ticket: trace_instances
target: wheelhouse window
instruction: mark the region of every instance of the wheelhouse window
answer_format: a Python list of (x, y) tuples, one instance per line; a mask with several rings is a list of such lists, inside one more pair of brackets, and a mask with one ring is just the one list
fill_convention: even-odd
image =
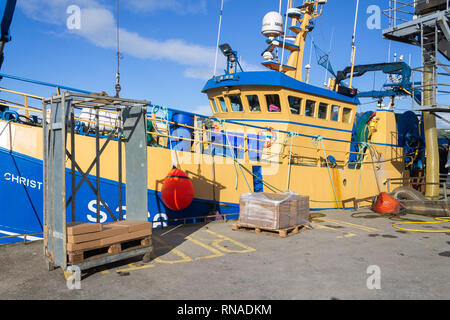
[(330, 119), (333, 121), (338, 121), (339, 115), (339, 111), (340, 107), (335, 105), (334, 104), (331, 108), (331, 115)]
[(218, 99), (221, 107), (222, 112), (228, 112), (228, 109), (226, 105), (225, 101), (223, 97), (219, 97)]
[(328, 105), (324, 103), (320, 103), (319, 105), (318, 114), (318, 118), (323, 119), (327, 119)]
[(251, 112), (260, 112), (261, 110), (259, 99), (257, 95), (249, 95), (245, 96), (247, 97), (248, 104)]
[(215, 113), (219, 112), (218, 111), (215, 101), (212, 99), (210, 99), (210, 103), (213, 109), (213, 112)]
[(350, 123), (351, 122), (352, 110), (353, 109), (347, 108), (343, 108), (342, 122), (346, 123)]
[(307, 100), (305, 106), (305, 116), (313, 117), (315, 113), (315, 102), (310, 100)]
[(229, 97), (232, 111), (237, 112), (243, 112), (244, 110), (240, 95), (230, 95)]
[(269, 112), (281, 112), (281, 107), (279, 95), (275, 94), (265, 95), (268, 109)]
[(291, 113), (294, 114), (300, 114), (300, 110), (302, 99), (297, 97), (289, 96), (288, 97), (289, 105)]

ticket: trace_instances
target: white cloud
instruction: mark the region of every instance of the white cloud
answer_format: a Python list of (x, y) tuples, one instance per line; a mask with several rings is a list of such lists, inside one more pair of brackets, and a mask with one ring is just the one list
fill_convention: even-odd
[(198, 106), (193, 108), (187, 111), (193, 112), (191, 113), (196, 113), (201, 115), (210, 116), (212, 115), (212, 111), (210, 105), (201, 105), (203, 106)]
[[(40, 21), (65, 26), (69, 15), (66, 11), (69, 5), (78, 5), (81, 9), (81, 29), (66, 30), (62, 33), (77, 35), (89, 41), (96, 46), (107, 49), (116, 49), (116, 20), (113, 12), (114, 8), (103, 5), (100, 0), (19, 0), (18, 4), (25, 14), (31, 18)], [(215, 47), (206, 46), (190, 43), (180, 39), (173, 39), (161, 40), (144, 37), (135, 32), (130, 31), (124, 28), (120, 28), (120, 52), (141, 59), (164, 60), (176, 63), (187, 67), (182, 74), (188, 78), (206, 80), (211, 78), (214, 71)], [(147, 11), (168, 8), (172, 10), (184, 8), (185, 13), (191, 10), (203, 11), (206, 7), (206, 0), (129, 0), (126, 5), (142, 11)], [(217, 73), (222, 75), (226, 62), (224, 56), (219, 52), (217, 68)], [(245, 71), (255, 71), (264, 70), (259, 66), (249, 65), (244, 61), (240, 61)]]
[(27, 16), (35, 20), (48, 23), (55, 24), (64, 24), (68, 16), (66, 12), (67, 7), (71, 5), (77, 5), (83, 8), (100, 8), (101, 6), (97, 1), (93, 0), (18, 0), (17, 5)]
[(136, 12), (152, 12), (158, 10), (169, 10), (178, 14), (192, 14), (199, 13), (206, 14), (206, 0), (127, 0), (125, 3), (126, 6)]
[(450, 115), (446, 113), (436, 113), (441, 117), (445, 119), (446, 120), (439, 119), (441, 118), (436, 117), (436, 127), (442, 129), (450, 129), (450, 123), (449, 125), (450, 119)]
[[(18, 4), (27, 16), (36, 20), (53, 24), (65, 25), (68, 15), (66, 11), (67, 7), (72, 4), (79, 5), (81, 9), (81, 28), (64, 31), (81, 36), (97, 46), (112, 49), (116, 48), (116, 21), (112, 11), (95, 0), (19, 0)], [(121, 28), (119, 33), (121, 52), (142, 59), (167, 60), (190, 67), (185, 73), (186, 77), (205, 79), (210, 78), (213, 72), (215, 48), (189, 43), (183, 40), (177, 39), (160, 40), (142, 37), (137, 33)], [(134, 5), (134, 7), (148, 10), (160, 8), (171, 5), (171, 8), (181, 7), (183, 0), (145, 1), (139, 1), (130, 1), (129, 5)], [(205, 1), (188, 1), (184, 4), (187, 9), (202, 9), (205, 5)], [(202, 69), (201, 75), (193, 71), (193, 67)]]

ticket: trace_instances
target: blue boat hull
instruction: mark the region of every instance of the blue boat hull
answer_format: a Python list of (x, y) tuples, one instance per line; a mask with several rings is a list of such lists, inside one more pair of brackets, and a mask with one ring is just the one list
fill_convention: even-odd
[[(0, 202), (2, 206), (0, 213), (0, 238), (5, 236), (38, 233), (43, 231), (43, 179), (42, 160), (0, 148)], [(202, 217), (213, 214), (217, 211), (228, 219), (234, 219), (238, 217), (239, 203), (226, 203), (200, 199), (195, 198), (189, 207), (181, 211), (173, 211), (166, 207), (162, 201), (160, 192), (148, 189), (148, 195), (149, 221), (153, 222), (153, 228), (184, 223), (193, 223), (206, 221)], [(85, 182), (76, 194), (75, 222), (96, 222), (96, 196)], [(107, 179), (101, 179), (100, 184), (101, 196), (115, 216), (119, 217), (118, 182)], [(100, 223), (112, 222), (113, 218), (108, 214), (106, 209), (101, 204), (100, 211)], [(66, 197), (70, 197), (71, 176), (70, 170), (66, 170)], [(23, 241), (20, 236), (6, 239), (0, 239), (0, 244)], [(126, 218), (125, 184), (124, 183), (122, 206), (124, 218)], [(72, 220), (71, 206), (69, 206), (66, 213), (68, 222)], [(77, 183), (81, 180), (81, 176), (77, 174), (75, 178)], [(95, 177), (89, 176), (90, 181), (95, 185)], [(39, 236), (28, 239), (42, 238)]]

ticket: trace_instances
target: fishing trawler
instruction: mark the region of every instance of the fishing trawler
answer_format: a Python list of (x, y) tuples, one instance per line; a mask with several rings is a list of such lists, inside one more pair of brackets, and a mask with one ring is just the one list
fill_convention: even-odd
[[(314, 86), (303, 80), (303, 58), (306, 36), (312, 31), (314, 20), (321, 15), (326, 0), (309, 0), (297, 7), (291, 6), (286, 13), (292, 24), (288, 27), (279, 13), (273, 11), (264, 17), (262, 32), (267, 38), (268, 47), (263, 55), (266, 71), (244, 72), (240, 66), (237, 54), (227, 43), (219, 47), (227, 59), (226, 74), (213, 76), (202, 89), (211, 105), (212, 115), (208, 116), (147, 104), (148, 195), (149, 207), (148, 217), (155, 228), (170, 224), (200, 222), (210, 219), (232, 219), (238, 217), (240, 195), (250, 192), (283, 192), (290, 190), (310, 197), (310, 210), (318, 210), (343, 207), (343, 201), (352, 198), (360, 199), (374, 196), (387, 189), (387, 179), (406, 177), (420, 158), (415, 151), (421, 148), (417, 116), (395, 114), (392, 106), (379, 108), (376, 112), (357, 114), (358, 101), (357, 90), (341, 81), (331, 81), (328, 88)], [(0, 217), (0, 234), (18, 236), (2, 242), (18, 241), (22, 235), (42, 232), (43, 182), (43, 137), (42, 124), (46, 119), (39, 107), (31, 107), (31, 101), (41, 101), (43, 97), (1, 88), (1, 92), (21, 97), (23, 103), (0, 102), (0, 201), (3, 205)], [(94, 186), (96, 182), (91, 162), (97, 155), (101, 162), (99, 186), (103, 201), (99, 202), (96, 194), (86, 184), (77, 189), (77, 202), (76, 221), (104, 223), (112, 219), (111, 214), (122, 212), (126, 218), (126, 199), (117, 199), (118, 177), (116, 171), (119, 161), (116, 156), (120, 137), (116, 130), (119, 122), (117, 113), (105, 110), (100, 113), (100, 146), (111, 140), (100, 155), (95, 154), (96, 134), (92, 129), (96, 116), (81, 107), (75, 118), (76, 147), (74, 151), (79, 165)], [(182, 170), (192, 182), (194, 194), (192, 201), (179, 208), (170, 209), (162, 199), (161, 191), (168, 172), (175, 167)], [(275, 48), (281, 49), (287, 58), (286, 64), (273, 53)], [(67, 186), (71, 185), (72, 168), (66, 167)], [(407, 132), (416, 144), (407, 143), (404, 137)], [(85, 177), (76, 171), (75, 178), (77, 184)], [(76, 91), (71, 88), (56, 86), (58, 90)], [(294, 35), (288, 37), (287, 30)], [(398, 126), (407, 122), (408, 126)], [(131, 181), (123, 181), (124, 186)]]

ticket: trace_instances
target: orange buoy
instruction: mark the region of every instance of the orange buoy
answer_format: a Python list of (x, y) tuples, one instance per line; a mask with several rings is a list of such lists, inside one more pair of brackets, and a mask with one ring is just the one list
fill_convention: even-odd
[(161, 191), (161, 196), (163, 201), (166, 206), (172, 210), (177, 211), (182, 210), (188, 207), (191, 203), (194, 197), (194, 190), (192, 182), (188, 176), (180, 169), (173, 168), (168, 174), (163, 184)]
[(405, 207), (404, 205), (385, 192), (381, 192), (377, 197), (375, 202), (374, 202), (372, 206), (372, 210), (378, 213), (385, 214), (391, 213), (394, 214), (398, 215), (400, 213), (400, 209)]
[(258, 136), (265, 136), (265, 141), (263, 147), (265, 148), (269, 148), (273, 145), (272, 144), (276, 142), (277, 138), (277, 134), (272, 127), (271, 127), (268, 126), (263, 129), (262, 129), (258, 132)]

